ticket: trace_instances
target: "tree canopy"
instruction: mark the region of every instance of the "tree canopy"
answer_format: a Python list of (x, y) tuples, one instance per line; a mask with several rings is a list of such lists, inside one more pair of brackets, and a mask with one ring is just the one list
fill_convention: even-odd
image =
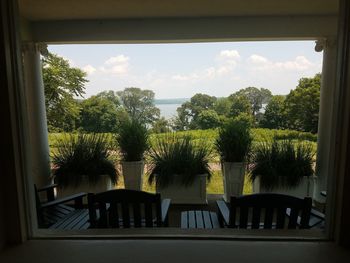
[(131, 88), (126, 88), (122, 91), (118, 91), (117, 94), (119, 97), (122, 105), (131, 118), (138, 120), (146, 124), (150, 124), (150, 125), (160, 117), (160, 111), (154, 104), (154, 97), (155, 95), (153, 91), (149, 90), (143, 90), (139, 88), (133, 87), (129, 87)]
[(118, 127), (118, 113), (117, 108), (114, 103), (110, 100), (101, 96), (93, 96), (81, 102), (80, 125), (81, 129), (87, 132), (99, 132), (103, 133), (112, 132), (116, 132)]
[(279, 95), (277, 95), (272, 97), (270, 101), (267, 105), (265, 109), (265, 112), (260, 123), (260, 126), (265, 128), (274, 129), (281, 129), (286, 127), (285, 105), (284, 104), (285, 100), (285, 96)]
[(317, 133), (318, 129), (319, 108), (320, 100), (321, 74), (317, 74), (312, 78), (303, 78), (299, 80), (298, 86), (287, 95), (285, 102), (285, 106), (286, 116), (288, 128), (308, 132)]
[(263, 104), (267, 104), (271, 98), (272, 94), (270, 90), (263, 88), (257, 89), (259, 88), (253, 87), (249, 87), (240, 90), (230, 95), (229, 98), (233, 100), (236, 97), (246, 97), (250, 103), (252, 112), (252, 115), (255, 116), (261, 109)]
[(75, 97), (82, 97), (85, 92), (85, 85), (88, 81), (86, 78), (86, 73), (79, 68), (71, 67), (68, 61), (63, 58), (49, 52), (47, 55), (42, 57), (42, 67), (44, 87), (47, 118), (48, 126), (50, 130), (61, 131), (70, 131), (76, 128), (76, 123), (79, 116), (79, 106)]

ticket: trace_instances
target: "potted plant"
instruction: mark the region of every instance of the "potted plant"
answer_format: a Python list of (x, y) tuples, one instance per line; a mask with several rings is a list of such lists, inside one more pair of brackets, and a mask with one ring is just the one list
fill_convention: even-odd
[(252, 140), (249, 123), (234, 119), (223, 125), (219, 130), (218, 137), (215, 142), (215, 146), (220, 156), (223, 177), (224, 191), (224, 200), (229, 203), (230, 200), (230, 196), (240, 196), (243, 192), (246, 162), (246, 159), (250, 149)]
[(303, 198), (306, 196), (313, 196), (314, 181), (313, 160), (314, 152), (311, 145), (303, 143), (295, 143), (291, 140), (284, 140), (278, 141), (275, 137), (272, 142), (264, 142), (258, 145), (257, 146), (254, 152), (254, 164), (250, 176), (253, 183), (253, 192), (272, 192), (281, 193), (298, 197)]
[(54, 167), (53, 172), (54, 181), (58, 184), (58, 196), (66, 196), (81, 192), (100, 192), (112, 189), (117, 181), (117, 175), (114, 163), (111, 159), (109, 148), (109, 141), (105, 134), (71, 134), (69, 135), (65, 135), (57, 140), (57, 149), (53, 155), (53, 163)]
[(133, 120), (128, 120), (122, 123), (117, 136), (117, 142), (119, 146), (122, 157), (122, 161), (121, 163), (125, 186), (126, 189), (138, 190), (142, 190), (144, 171), (144, 152), (148, 149), (149, 145), (148, 141), (149, 139), (149, 135), (146, 127), (136, 119), (131, 119)]
[(170, 198), (174, 204), (203, 204), (207, 203), (206, 194), (206, 185), (207, 179), (210, 180), (211, 174), (209, 163), (210, 149), (203, 143), (196, 143), (188, 136), (181, 138), (173, 134), (169, 134), (162, 138), (158, 139), (150, 151), (151, 166), (149, 180), (149, 184), (155, 183), (157, 192), (161, 193), (162, 198)]

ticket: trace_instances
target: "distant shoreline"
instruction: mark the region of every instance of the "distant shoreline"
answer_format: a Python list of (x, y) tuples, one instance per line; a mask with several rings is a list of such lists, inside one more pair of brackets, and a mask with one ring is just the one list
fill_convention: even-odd
[(185, 102), (190, 101), (190, 98), (175, 98), (173, 99), (154, 99), (154, 104), (158, 105), (167, 104), (181, 104)]

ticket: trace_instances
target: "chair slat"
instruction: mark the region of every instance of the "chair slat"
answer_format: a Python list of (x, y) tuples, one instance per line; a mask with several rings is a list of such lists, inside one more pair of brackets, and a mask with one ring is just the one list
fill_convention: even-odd
[(106, 228), (108, 227), (107, 223), (108, 221), (107, 216), (106, 203), (102, 202), (99, 202), (98, 206), (99, 208), (100, 217), (99, 220), (99, 225), (97, 225), (101, 228)]
[(276, 228), (279, 229), (283, 229), (285, 225), (286, 211), (286, 207), (282, 207), (277, 209), (276, 224)]
[(141, 227), (141, 212), (140, 203), (135, 203), (137, 202), (133, 203), (133, 210), (134, 222), (134, 226), (137, 227)]
[(259, 229), (260, 225), (261, 209), (260, 207), (253, 207), (252, 222), (252, 229)]
[(122, 209), (123, 226), (125, 228), (129, 228), (130, 226), (130, 218), (129, 207), (130, 209), (129, 205), (129, 202), (128, 202), (125, 200), (124, 199), (121, 203)]
[(248, 224), (248, 207), (240, 207), (239, 225), (239, 229), (240, 228), (246, 229)]
[(295, 229), (297, 226), (297, 222), (298, 218), (299, 210), (298, 208), (291, 208), (290, 213), (288, 227), (288, 229)]
[(265, 210), (264, 229), (271, 229), (272, 227), (273, 216), (274, 210), (272, 207), (267, 207)]
[(108, 227), (112, 227), (115, 228), (119, 227), (118, 207), (118, 206), (116, 202), (112, 202), (111, 204), (110, 202), (110, 206), (108, 210)]
[(150, 202), (146, 202), (145, 205), (145, 217), (146, 227), (153, 227), (153, 222), (152, 207), (152, 203)]

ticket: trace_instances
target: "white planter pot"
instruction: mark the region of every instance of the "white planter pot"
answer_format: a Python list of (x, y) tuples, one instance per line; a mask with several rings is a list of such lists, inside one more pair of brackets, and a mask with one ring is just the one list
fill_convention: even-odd
[(161, 198), (163, 199), (167, 198), (171, 199), (171, 204), (207, 204), (206, 189), (206, 182), (207, 174), (198, 175), (194, 181), (193, 184), (187, 187), (179, 183), (179, 180), (175, 179), (174, 183), (164, 188), (156, 187), (157, 192), (161, 194)]
[(144, 162), (142, 161), (136, 161), (134, 162), (123, 162), (121, 163), (122, 167), (122, 171), (124, 179), (125, 188), (128, 189), (142, 191), (144, 172)]
[(244, 182), (245, 172), (245, 163), (231, 162), (224, 162), (222, 165), (223, 178), (224, 192), (224, 200), (229, 203), (231, 195), (232, 196), (241, 196), (243, 193)]
[(317, 177), (313, 176), (308, 177), (304, 176), (300, 183), (297, 187), (293, 188), (287, 188), (279, 187), (275, 188), (272, 190), (268, 190), (261, 186), (260, 183), (260, 178), (258, 177), (254, 180), (253, 185), (253, 192), (256, 193), (263, 193), (270, 192), (284, 194), (293, 196), (301, 198), (308, 197), (313, 197), (314, 192), (314, 188), (316, 184), (316, 181)]
[(83, 178), (82, 182), (76, 187), (70, 186), (62, 188), (58, 188), (57, 192), (57, 196), (60, 198), (72, 195), (78, 193), (82, 192), (91, 193), (97, 193), (107, 191), (115, 188), (115, 187), (110, 179), (108, 175), (101, 175), (101, 178), (98, 183), (92, 185), (88, 182), (87, 178)]

